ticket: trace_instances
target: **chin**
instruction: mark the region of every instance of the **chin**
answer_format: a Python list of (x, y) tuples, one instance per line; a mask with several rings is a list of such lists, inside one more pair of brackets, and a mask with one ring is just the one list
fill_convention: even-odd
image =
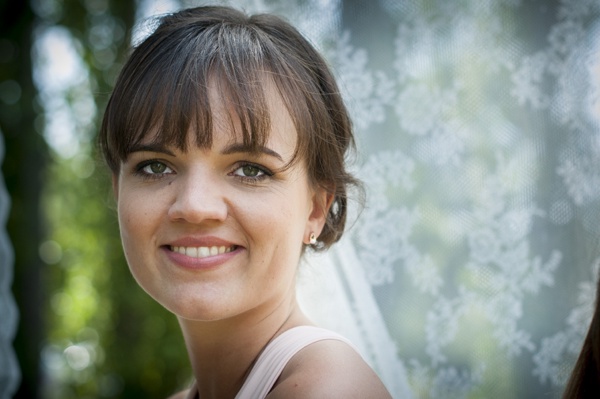
[(214, 300), (210, 300), (206, 298), (188, 297), (183, 297), (179, 296), (175, 299), (171, 298), (167, 299), (163, 298), (154, 298), (160, 305), (180, 319), (202, 322), (216, 321), (224, 318), (224, 316), (228, 313), (227, 306)]

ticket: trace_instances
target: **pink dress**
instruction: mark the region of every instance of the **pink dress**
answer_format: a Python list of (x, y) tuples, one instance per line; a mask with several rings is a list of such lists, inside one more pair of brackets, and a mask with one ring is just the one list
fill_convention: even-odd
[[(334, 332), (321, 328), (310, 326), (299, 326), (286, 331), (277, 337), (267, 345), (259, 356), (251, 371), (237, 395), (235, 399), (262, 399), (266, 397), (279, 377), (289, 360), (302, 349), (311, 344), (323, 340), (338, 340), (346, 343), (354, 348), (354, 346), (344, 337)], [(198, 394), (194, 385), (188, 394), (188, 398), (198, 398)]]

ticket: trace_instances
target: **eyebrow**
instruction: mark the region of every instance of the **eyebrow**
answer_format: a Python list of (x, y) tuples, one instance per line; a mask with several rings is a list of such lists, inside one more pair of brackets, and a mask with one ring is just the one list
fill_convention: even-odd
[[(223, 149), (222, 154), (227, 155), (238, 153), (262, 153), (276, 158), (283, 162), (284, 161), (281, 155), (275, 151), (265, 146), (252, 146), (241, 143), (234, 143), (229, 145)], [(174, 153), (165, 147), (159, 144), (144, 144), (138, 143), (130, 149), (129, 153), (140, 152), (148, 152), (163, 153), (171, 156), (175, 156)]]
[(130, 150), (129, 149), (129, 153), (140, 152), (149, 152), (162, 153), (166, 154), (170, 156), (175, 156), (175, 154), (164, 146), (157, 144), (142, 144), (138, 143), (138, 144), (132, 146)]
[(267, 147), (263, 146), (252, 146), (246, 145), (242, 143), (234, 143), (229, 145), (223, 149), (222, 154), (226, 155), (230, 154), (239, 153), (262, 153), (274, 157), (278, 159), (282, 162), (284, 161), (281, 155), (275, 151)]

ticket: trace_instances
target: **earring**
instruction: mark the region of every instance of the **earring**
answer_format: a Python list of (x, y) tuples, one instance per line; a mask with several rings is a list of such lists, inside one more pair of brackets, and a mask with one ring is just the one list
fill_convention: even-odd
[(314, 233), (311, 232), (310, 236), (309, 237), (309, 244), (312, 245), (316, 244), (317, 240), (317, 239)]

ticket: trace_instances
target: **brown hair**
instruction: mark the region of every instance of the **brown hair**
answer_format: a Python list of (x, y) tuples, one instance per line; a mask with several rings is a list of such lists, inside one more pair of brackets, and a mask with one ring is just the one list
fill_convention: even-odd
[(153, 131), (160, 132), (154, 138), (154, 144), (169, 145), (185, 150), (188, 131), (196, 130), (196, 144), (207, 149), (212, 143), (212, 120), (207, 88), (210, 80), (217, 83), (241, 121), (241, 133), (244, 144), (253, 149), (263, 145), (268, 137), (270, 124), (264, 89), (265, 75), (273, 80), (294, 122), (298, 136), (296, 150), (290, 163), (304, 159), (311, 182), (331, 192), (334, 198), (316, 249), (326, 248), (341, 238), (347, 215), (349, 186), (360, 187), (359, 182), (346, 171), (345, 160), (348, 151), (355, 145), (349, 116), (332, 73), (322, 57), (297, 30), (281, 18), (266, 14), (249, 16), (232, 8), (211, 6), (188, 9), (159, 18), (156, 30), (135, 48), (120, 74), (105, 112), (99, 136), (100, 149), (110, 169), (115, 175), (133, 147)]
[(563, 395), (563, 399), (569, 399), (600, 398), (600, 278), (597, 283), (596, 296), (596, 300), (594, 312), (589, 329), (586, 336), (579, 356), (577, 360)]

